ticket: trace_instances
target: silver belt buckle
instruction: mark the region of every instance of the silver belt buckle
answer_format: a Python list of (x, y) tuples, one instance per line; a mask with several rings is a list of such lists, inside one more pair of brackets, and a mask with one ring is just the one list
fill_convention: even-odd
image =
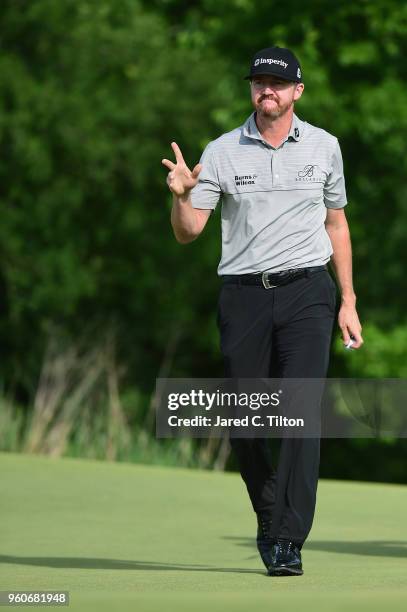
[(267, 277), (269, 273), (267, 272), (263, 272), (262, 275), (262, 281), (264, 288), (268, 289), (271, 288), (277, 287), (277, 285), (271, 285)]

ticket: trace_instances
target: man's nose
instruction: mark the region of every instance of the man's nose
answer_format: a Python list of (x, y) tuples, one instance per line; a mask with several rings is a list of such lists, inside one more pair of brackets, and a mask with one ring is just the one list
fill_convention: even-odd
[(265, 83), (262, 90), (263, 94), (264, 94), (268, 92), (271, 93), (275, 93), (275, 86), (269, 83), (266, 84)]

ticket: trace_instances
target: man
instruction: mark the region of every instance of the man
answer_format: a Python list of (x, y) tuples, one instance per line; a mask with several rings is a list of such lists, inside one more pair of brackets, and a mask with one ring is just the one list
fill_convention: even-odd
[[(171, 221), (176, 239), (184, 245), (199, 237), (220, 198), (222, 202), (222, 255), (217, 272), (223, 279), (218, 306), (218, 322), (226, 377), (265, 378), (325, 378), (328, 366), (330, 344), (336, 309), (336, 287), (326, 267), (331, 259), (341, 294), (338, 322), (346, 346), (357, 350), (362, 346), (361, 327), (355, 307), (356, 297), (353, 289), (351, 243), (344, 207), (347, 203), (341, 153), (337, 138), (325, 131), (299, 119), (294, 113), (294, 104), (304, 92), (300, 63), (290, 50), (278, 46), (259, 50), (253, 58), (248, 77), (254, 111), (244, 124), (208, 144), (199, 163), (190, 172), (176, 143), (171, 143), (177, 163), (165, 159), (161, 161), (170, 171), (166, 182), (173, 194)], [(319, 463), (320, 439), (305, 438), (282, 438), (277, 468), (273, 465), (267, 439), (231, 439), (258, 523), (257, 538), (258, 549), (270, 576), (303, 574), (301, 550), (311, 528), (315, 510)]]

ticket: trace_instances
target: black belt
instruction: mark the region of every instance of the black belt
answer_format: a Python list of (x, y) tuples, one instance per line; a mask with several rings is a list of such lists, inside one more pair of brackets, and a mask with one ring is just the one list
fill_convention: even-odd
[(267, 289), (287, 284), (300, 278), (306, 277), (315, 272), (327, 270), (326, 264), (321, 266), (317, 266), (284, 270), (279, 272), (266, 272), (255, 274), (231, 275), (225, 275), (221, 277), (224, 283), (232, 283), (252, 285), (262, 285)]

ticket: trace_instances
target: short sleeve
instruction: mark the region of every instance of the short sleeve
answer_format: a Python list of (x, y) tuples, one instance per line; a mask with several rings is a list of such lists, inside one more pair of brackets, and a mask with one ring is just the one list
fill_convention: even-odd
[(199, 175), (199, 180), (196, 186), (190, 191), (190, 197), (193, 208), (206, 209), (215, 209), (219, 201), (221, 194), (221, 187), (220, 189), (218, 174), (214, 157), (213, 145), (209, 142), (203, 153), (199, 162), (202, 166), (202, 169)]
[(336, 139), (336, 144), (333, 153), (330, 173), (328, 176), (324, 186), (324, 202), (326, 207), (335, 209), (338, 208), (343, 208), (347, 203), (342, 157), (340, 147), (338, 142)]

